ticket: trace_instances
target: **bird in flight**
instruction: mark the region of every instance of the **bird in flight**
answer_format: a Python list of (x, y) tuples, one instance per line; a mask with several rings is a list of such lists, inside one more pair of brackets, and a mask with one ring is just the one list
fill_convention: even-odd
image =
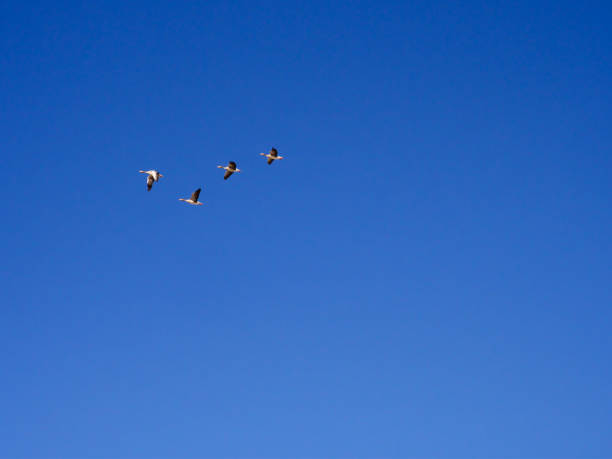
[(262, 153), (259, 154), (267, 158), (267, 164), (270, 165), (276, 160), (279, 160), (284, 158), (282, 156), (278, 156), (278, 152), (276, 148), (271, 148), (270, 152), (268, 154)]
[(198, 201), (199, 196), (201, 191), (201, 188), (199, 188), (195, 191), (194, 191), (190, 198), (190, 199), (179, 198), (180, 201), (183, 201), (193, 205), (203, 205), (203, 203)]
[(224, 180), (226, 180), (235, 172), (241, 172), (240, 169), (237, 169), (237, 164), (233, 161), (229, 161), (228, 166), (217, 166), (217, 167), (225, 170), (226, 171), (224, 175)]
[(142, 173), (147, 174), (147, 191), (149, 191), (152, 189), (153, 183), (158, 181), (160, 177), (164, 176), (158, 172), (159, 171), (153, 170), (145, 171), (141, 170), (138, 172)]

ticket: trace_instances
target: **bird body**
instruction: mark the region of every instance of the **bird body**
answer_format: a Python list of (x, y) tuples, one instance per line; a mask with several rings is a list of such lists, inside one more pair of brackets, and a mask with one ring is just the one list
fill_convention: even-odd
[(191, 196), (189, 199), (179, 198), (180, 201), (183, 201), (193, 205), (203, 205), (203, 203), (198, 201), (199, 196), (202, 188), (198, 188)]
[(142, 173), (147, 174), (147, 191), (149, 191), (152, 189), (153, 183), (158, 181), (160, 177), (164, 176), (157, 171), (155, 170), (151, 170), (145, 171), (141, 170), (138, 172)]
[(226, 171), (224, 175), (224, 180), (226, 180), (235, 172), (241, 172), (241, 170), (237, 168), (237, 164), (233, 161), (229, 161), (228, 166), (217, 166), (217, 167), (225, 170)]
[(267, 158), (267, 164), (270, 165), (276, 160), (280, 160), (284, 158), (283, 157), (278, 155), (278, 152), (276, 148), (271, 148), (270, 152), (268, 154), (262, 153), (259, 154)]

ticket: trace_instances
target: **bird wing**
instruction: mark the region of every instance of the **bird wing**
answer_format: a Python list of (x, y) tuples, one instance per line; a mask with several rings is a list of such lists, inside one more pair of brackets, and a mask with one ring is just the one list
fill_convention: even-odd
[(237, 168), (237, 164), (233, 161), (230, 161), (229, 164), (230, 168), (235, 170)]
[(191, 199), (194, 203), (197, 202), (201, 191), (201, 188), (198, 188), (196, 191), (195, 190), (191, 196)]
[(153, 185), (154, 180), (152, 176), (150, 175), (148, 175), (147, 180), (147, 191), (150, 191)]
[(270, 153), (270, 155), (276, 157), (278, 156), (278, 152), (276, 148), (271, 148)]
[(227, 180), (233, 173), (234, 172), (230, 170), (226, 170), (225, 174), (224, 175), (224, 180)]
[(275, 160), (272, 158), (268, 158), (267, 163), (268, 165), (273, 164), (271, 163)]

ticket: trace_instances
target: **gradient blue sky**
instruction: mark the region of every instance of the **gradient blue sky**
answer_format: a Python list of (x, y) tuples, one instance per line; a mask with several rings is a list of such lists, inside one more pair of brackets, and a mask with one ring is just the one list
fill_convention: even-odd
[[(609, 2), (543, 1), (390, 2), (359, 1), (109, 2), (1, 2), (0, 11), (1, 292), (0, 456), (9, 457), (527, 457), (612, 457), (611, 281), (612, 9)], [(232, 159), (245, 171), (225, 182), (216, 166)], [(157, 168), (166, 176), (147, 194), (142, 169)], [(276, 146), (287, 159), (268, 167), (258, 153)], [(176, 201), (201, 186), (204, 206), (192, 207)]]

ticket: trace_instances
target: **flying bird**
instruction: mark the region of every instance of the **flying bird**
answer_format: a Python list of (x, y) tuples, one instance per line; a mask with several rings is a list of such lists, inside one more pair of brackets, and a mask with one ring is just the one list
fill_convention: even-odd
[(267, 158), (267, 164), (270, 165), (276, 160), (279, 160), (284, 158), (282, 156), (278, 156), (278, 152), (276, 148), (271, 148), (270, 152), (268, 154), (262, 153), (259, 154)]
[(193, 205), (203, 205), (203, 203), (198, 201), (199, 196), (202, 188), (198, 188), (197, 190), (193, 192), (190, 199), (179, 198), (180, 201), (183, 201)]
[(229, 161), (228, 166), (217, 166), (217, 167), (225, 170), (226, 171), (224, 175), (224, 180), (226, 180), (235, 172), (241, 172), (240, 169), (237, 169), (237, 164), (233, 161)]
[(158, 181), (160, 177), (164, 176), (158, 172), (159, 171), (153, 170), (145, 171), (141, 170), (138, 172), (142, 173), (147, 174), (147, 191), (149, 191), (152, 189), (153, 183)]

